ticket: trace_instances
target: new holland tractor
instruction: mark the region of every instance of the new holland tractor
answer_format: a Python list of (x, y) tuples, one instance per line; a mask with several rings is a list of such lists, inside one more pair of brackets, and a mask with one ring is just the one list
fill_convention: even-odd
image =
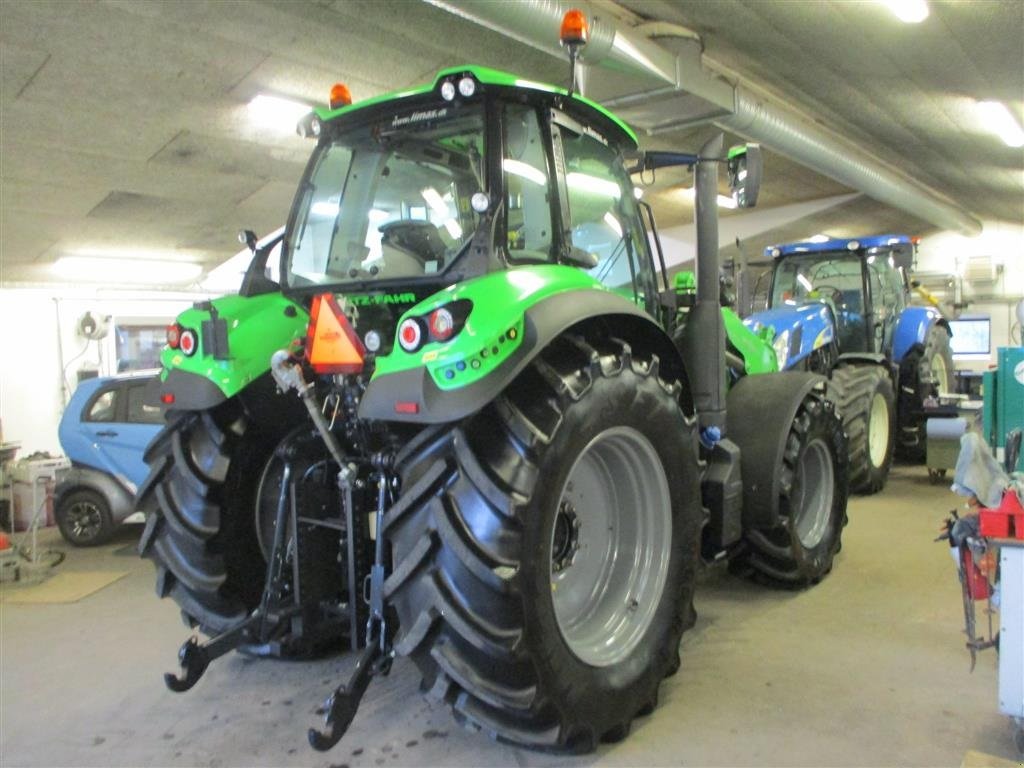
[(949, 324), (935, 307), (911, 306), (907, 272), (911, 269), (916, 244), (906, 235), (883, 235), (853, 239), (794, 243), (766, 248), (765, 255), (773, 260), (766, 310), (746, 317), (745, 324), (756, 332), (771, 327), (780, 370), (812, 370), (830, 376), (829, 395), (835, 402), (849, 436), (850, 490), (871, 493), (884, 488), (895, 450), (912, 460), (924, 459), (925, 399), (952, 391), (953, 368)]
[[(443, 70), (430, 85), (352, 104), (337, 87), (332, 105), (304, 118), (298, 130), (316, 143), (282, 236), (279, 283), (264, 272), (271, 244), (258, 249), (239, 294), (197, 304), (171, 326), (156, 397), (166, 409), (167, 425), (146, 451), (152, 471), (139, 497), (149, 515), (139, 550), (156, 564), (158, 595), (175, 600), (189, 625), (202, 631), (180, 648), (181, 673), (164, 677), (176, 692), (193, 687), (212, 660), (231, 650), (298, 656), (345, 644), (360, 653), (354, 672), (328, 698), (325, 729), (308, 733), (313, 747), (327, 750), (342, 737), (373, 675), (385, 674), (396, 656), (410, 656), (429, 695), (448, 704), (458, 720), (505, 741), (536, 748), (582, 751), (626, 735), (633, 719), (654, 709), (661, 680), (678, 669), (680, 636), (693, 622), (694, 577), (702, 559), (728, 558), (759, 578), (795, 588), (815, 584), (830, 571), (846, 518), (846, 441), (820, 375), (804, 372), (744, 374), (772, 358), (770, 347), (747, 331), (750, 359), (728, 346), (720, 313), (716, 205), (719, 166), (728, 168), (742, 202), (754, 202), (758, 150), (723, 151), (720, 134), (695, 154), (640, 154), (631, 128), (582, 95), (477, 66)], [(657, 276), (651, 210), (636, 199), (630, 171), (682, 164), (695, 168), (700, 252), (696, 295), (678, 293)]]

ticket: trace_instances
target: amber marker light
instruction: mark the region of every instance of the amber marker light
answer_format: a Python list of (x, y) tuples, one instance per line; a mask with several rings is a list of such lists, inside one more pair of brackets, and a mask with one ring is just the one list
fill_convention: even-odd
[(337, 83), (331, 87), (330, 96), (330, 105), (331, 109), (336, 109), (344, 106), (348, 106), (352, 104), (352, 97), (348, 86), (342, 83)]

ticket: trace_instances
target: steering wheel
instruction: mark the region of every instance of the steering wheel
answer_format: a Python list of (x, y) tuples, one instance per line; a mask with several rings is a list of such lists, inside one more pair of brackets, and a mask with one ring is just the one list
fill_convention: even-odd
[(379, 227), (382, 237), (381, 244), (394, 248), (416, 257), (421, 263), (429, 261), (443, 262), (444, 257), (447, 249), (435, 226), (428, 222), (416, 220), (398, 220), (383, 225)]

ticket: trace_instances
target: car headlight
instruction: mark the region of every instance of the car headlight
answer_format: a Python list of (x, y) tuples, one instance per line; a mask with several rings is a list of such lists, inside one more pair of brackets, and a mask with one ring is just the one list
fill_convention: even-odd
[(773, 339), (772, 346), (776, 355), (779, 370), (784, 370), (789, 356), (789, 350), (790, 334), (789, 330), (785, 330)]

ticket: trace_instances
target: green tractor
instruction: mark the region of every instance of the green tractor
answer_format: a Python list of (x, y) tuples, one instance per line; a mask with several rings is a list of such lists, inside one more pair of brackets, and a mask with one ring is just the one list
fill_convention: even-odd
[[(395, 655), (412, 657), (427, 692), (450, 705), (456, 718), (506, 742), (543, 749), (586, 750), (626, 734), (634, 717), (653, 710), (661, 680), (678, 669), (681, 633), (694, 622), (694, 577), (702, 561), (725, 559), (763, 580), (794, 587), (813, 585), (830, 571), (846, 518), (846, 441), (820, 376), (804, 372), (745, 375), (775, 362), (770, 346), (737, 322), (727, 335), (720, 311), (716, 203), (719, 166), (727, 167), (740, 201), (753, 204), (760, 169), (755, 147), (724, 154), (720, 135), (695, 154), (638, 153), (635, 134), (611, 113), (578, 94), (476, 66), (444, 70), (427, 86), (354, 104), (338, 103), (305, 117), (298, 130), (316, 142), (282, 237), (278, 282), (265, 267), (274, 242), (258, 248), (239, 295), (198, 303), (171, 326), (157, 393), (168, 422), (146, 451), (152, 470), (138, 497), (148, 516), (139, 551), (157, 565), (157, 593), (178, 603), (187, 622), (209, 637), (188, 639), (179, 653), (181, 674), (165, 676), (173, 691), (191, 688), (215, 658), (233, 649), (298, 656), (345, 643), (360, 654), (354, 673), (328, 699), (325, 730), (309, 733), (314, 748), (328, 749), (342, 737), (373, 675), (386, 673)], [(650, 207), (637, 200), (630, 172), (680, 164), (696, 169), (699, 250), (696, 292), (660, 285), (655, 258), (663, 262)]]

